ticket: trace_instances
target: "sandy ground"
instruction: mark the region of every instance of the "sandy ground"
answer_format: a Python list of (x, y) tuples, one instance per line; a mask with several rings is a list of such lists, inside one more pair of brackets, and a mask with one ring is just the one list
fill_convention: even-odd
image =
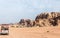
[(9, 31), (9, 35), (0, 35), (0, 38), (60, 38), (60, 27), (34, 27), (30, 28), (10, 28)]

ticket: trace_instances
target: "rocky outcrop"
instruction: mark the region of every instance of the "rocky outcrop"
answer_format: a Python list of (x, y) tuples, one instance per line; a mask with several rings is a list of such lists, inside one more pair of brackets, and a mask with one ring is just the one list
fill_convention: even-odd
[(55, 26), (59, 25), (58, 20), (60, 20), (60, 13), (58, 12), (53, 12), (49, 13), (43, 13), (39, 15), (38, 14), (36, 18), (35, 19), (36, 23), (39, 22), (37, 23), (41, 26)]
[(37, 15), (34, 21), (29, 19), (21, 19), (19, 23), (21, 25), (25, 27), (30, 27), (37, 26), (41, 27), (48, 26), (46, 27), (51, 26), (58, 26), (60, 22), (60, 13), (58, 12), (49, 12), (51, 13), (44, 12), (46, 13), (42, 13), (38, 15)]
[(33, 21), (29, 19), (21, 19), (19, 23), (21, 25), (25, 27), (33, 27), (35, 25), (35, 21)]

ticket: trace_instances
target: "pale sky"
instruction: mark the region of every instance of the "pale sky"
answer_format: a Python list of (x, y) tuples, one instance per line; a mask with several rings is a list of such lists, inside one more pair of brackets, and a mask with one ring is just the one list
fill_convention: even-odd
[(42, 12), (52, 12), (53, 11), (60, 12), (60, 0), (0, 0), (0, 24), (5, 23), (14, 23), (19, 22), (20, 19), (25, 18), (33, 19), (37, 16), (36, 15), (41, 13)]

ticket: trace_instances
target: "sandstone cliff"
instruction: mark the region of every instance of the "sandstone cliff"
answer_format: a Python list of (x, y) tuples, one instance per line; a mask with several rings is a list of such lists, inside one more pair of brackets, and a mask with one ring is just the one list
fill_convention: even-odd
[(59, 26), (60, 20), (60, 13), (58, 12), (49, 12), (51, 13), (44, 12), (46, 13), (42, 13), (38, 15), (37, 15), (34, 21), (29, 19), (21, 19), (19, 23), (21, 25), (26, 27), (30, 27), (37, 26), (41, 27), (48, 26), (46, 27), (51, 26)]
[(49, 13), (42, 13), (36, 16), (38, 17), (35, 18), (36, 24), (37, 22), (39, 26), (58, 26), (60, 22), (60, 13), (58, 12), (53, 12)]

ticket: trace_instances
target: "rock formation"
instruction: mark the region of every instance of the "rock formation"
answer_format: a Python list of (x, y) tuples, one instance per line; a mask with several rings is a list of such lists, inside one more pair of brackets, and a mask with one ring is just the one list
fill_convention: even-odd
[(21, 19), (19, 23), (21, 25), (26, 27), (30, 27), (37, 26), (41, 27), (48, 26), (46, 27), (51, 26), (58, 26), (60, 22), (60, 13), (58, 12), (52, 12), (48, 13), (44, 12), (46, 13), (42, 13), (38, 15), (37, 15), (34, 21), (29, 19)]
[(21, 19), (19, 23), (21, 25), (25, 27), (33, 27), (35, 24), (35, 22), (29, 19)]
[(42, 26), (55, 26), (59, 25), (58, 20), (60, 20), (60, 13), (58, 12), (53, 12), (49, 13), (43, 13), (39, 15), (37, 15), (37, 17), (35, 19), (36, 23), (37, 21), (39, 25)]

